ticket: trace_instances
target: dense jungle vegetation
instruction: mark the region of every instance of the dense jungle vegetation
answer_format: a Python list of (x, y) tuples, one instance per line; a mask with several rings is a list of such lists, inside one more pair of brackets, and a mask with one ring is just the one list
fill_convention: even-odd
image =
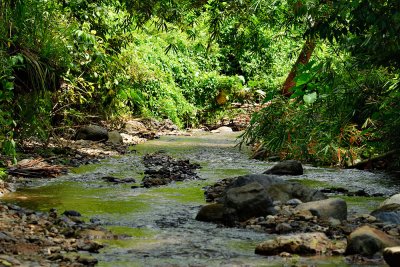
[(2, 0), (0, 4), (0, 126), (0, 139), (2, 154), (15, 156), (20, 141), (32, 135), (44, 140), (61, 133), (67, 127), (98, 120), (116, 121), (133, 116), (168, 118), (182, 128), (196, 126), (203, 123), (215, 121), (224, 116), (235, 116), (228, 108), (232, 102), (264, 103), (264, 108), (252, 116), (251, 124), (242, 137), (242, 142), (256, 144), (269, 155), (278, 155), (282, 158), (294, 158), (321, 164), (344, 165), (398, 150), (400, 138), (400, 2), (396, 0), (350, 0), (346, 1), (314, 0), (151, 0), (147, 1), (109, 0)]

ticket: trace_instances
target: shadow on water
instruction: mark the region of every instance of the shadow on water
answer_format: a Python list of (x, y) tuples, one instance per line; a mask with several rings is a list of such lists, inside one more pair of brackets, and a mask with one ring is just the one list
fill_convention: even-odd
[[(234, 145), (237, 134), (212, 135), (204, 134), (191, 137), (172, 137), (168, 136), (133, 147), (137, 152), (127, 156), (109, 159), (98, 164), (75, 169), (68, 175), (52, 180), (38, 180), (29, 186), (9, 195), (3, 200), (38, 210), (47, 211), (51, 208), (56, 208), (60, 211), (74, 209), (82, 213), (85, 219), (95, 218), (116, 234), (129, 235), (126, 239), (101, 241), (108, 245), (96, 256), (99, 260), (99, 266), (320, 266), (348, 266), (342, 257), (299, 257), (287, 258), (258, 256), (254, 254), (254, 247), (260, 242), (272, 237), (265, 234), (244, 229), (224, 228), (215, 224), (199, 222), (194, 219), (201, 205), (205, 204), (202, 188), (220, 179), (252, 173), (261, 173), (273, 164), (249, 159), (249, 151), (245, 149), (241, 151)], [(120, 178), (133, 178), (137, 181), (134, 185), (138, 185), (143, 177), (144, 167), (141, 161), (141, 155), (162, 150), (174, 157), (189, 159), (203, 166), (198, 172), (202, 180), (173, 183), (167, 186), (149, 189), (141, 188), (131, 189), (132, 184), (111, 184), (101, 180), (103, 176), (112, 176)], [(398, 189), (381, 182), (386, 177), (358, 171), (325, 169), (306, 167), (305, 175), (295, 178), (314, 187), (335, 186), (348, 186), (356, 188), (368, 185), (367, 190), (390, 194)], [(361, 201), (353, 198), (350, 205), (362, 211), (363, 205), (357, 206)]]

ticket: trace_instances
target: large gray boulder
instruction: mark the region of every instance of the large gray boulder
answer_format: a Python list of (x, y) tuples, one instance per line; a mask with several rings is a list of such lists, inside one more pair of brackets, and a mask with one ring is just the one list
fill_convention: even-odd
[(79, 129), (78, 130), (75, 136), (75, 139), (77, 140), (84, 139), (82, 140), (100, 141), (104, 141), (108, 140), (108, 133), (107, 129), (97, 125), (86, 125), (88, 126), (84, 126)]
[(275, 213), (272, 201), (266, 192), (263, 186), (256, 182), (251, 183), (240, 187), (236, 187), (228, 190), (224, 199), (223, 203), (218, 203), (207, 205), (202, 207), (196, 217), (197, 220), (211, 222), (220, 222), (226, 225), (233, 226), (237, 222), (246, 220), (253, 217), (263, 216)]
[(345, 254), (349, 255), (356, 254), (360, 254), (364, 256), (371, 256), (378, 252), (381, 252), (384, 248), (389, 247), (399, 246), (400, 242), (399, 240), (381, 231), (370, 226), (363, 226), (358, 228), (351, 233), (348, 238), (348, 243)]
[(239, 187), (233, 188), (227, 191), (226, 196), (224, 201), (224, 205), (230, 212), (225, 215), (233, 220), (242, 221), (246, 220), (252, 217), (265, 216), (265, 215), (274, 213), (272, 199), (270, 198), (262, 185), (256, 182), (255, 182)]
[(309, 211), (315, 216), (321, 219), (326, 220), (330, 218), (341, 220), (347, 220), (347, 206), (346, 202), (342, 199), (338, 198), (331, 198), (329, 199), (315, 201), (304, 203), (299, 204), (295, 209), (295, 211), (300, 212), (305, 211)]
[[(265, 216), (276, 212), (273, 207), (273, 201), (279, 201), (284, 203), (291, 199), (299, 199), (303, 202), (326, 199), (326, 196), (317, 190), (307, 188), (307, 187), (298, 183), (285, 181), (276, 176), (260, 174), (253, 174), (238, 177), (228, 183), (219, 185), (224, 186), (222, 192), (218, 192), (218, 196), (217, 201), (219, 205), (217, 210), (214, 206), (206, 206), (201, 209), (196, 219), (203, 221), (210, 221), (221, 222), (220, 218), (223, 218), (223, 223), (227, 225), (233, 225), (239, 221), (244, 221), (253, 217)], [(222, 214), (217, 214), (219, 212)]]
[(322, 193), (318, 190), (309, 188), (306, 186), (296, 182), (286, 181), (274, 175), (256, 174), (247, 175), (238, 177), (226, 188), (225, 192), (232, 188), (239, 187), (255, 182), (261, 184), (265, 189), (269, 196), (275, 201), (280, 201), (283, 203), (291, 199), (298, 199), (305, 202), (320, 200), (328, 198)]
[(202, 207), (198, 213), (196, 217), (196, 220), (200, 221), (211, 222), (221, 222), (221, 224), (224, 220), (224, 216), (226, 209), (224, 205), (222, 204), (216, 203), (212, 203), (214, 204), (207, 205)]
[(278, 163), (275, 165), (270, 169), (264, 172), (264, 174), (284, 175), (302, 175), (303, 173), (303, 169), (302, 165), (300, 161), (292, 160), (286, 160), (288, 161), (283, 161)]

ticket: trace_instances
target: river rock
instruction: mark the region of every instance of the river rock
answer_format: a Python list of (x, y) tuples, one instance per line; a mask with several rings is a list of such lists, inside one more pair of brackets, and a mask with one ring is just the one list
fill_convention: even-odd
[(363, 226), (358, 228), (351, 233), (348, 238), (348, 244), (345, 252), (347, 255), (356, 254), (360, 254), (364, 256), (371, 256), (378, 252), (381, 252), (384, 248), (389, 247), (399, 246), (400, 242), (399, 240), (381, 231), (370, 226)]
[(179, 127), (173, 123), (170, 119), (165, 119), (160, 123), (160, 127), (159, 130), (162, 131), (175, 131), (179, 130)]
[(325, 220), (332, 218), (340, 220), (347, 220), (347, 206), (346, 202), (342, 199), (338, 198), (331, 198), (329, 199), (321, 200), (304, 203), (299, 204), (295, 209), (298, 213), (299, 212), (306, 210), (310, 211), (313, 215)]
[[(213, 221), (213, 218), (225, 218), (224, 224), (233, 226), (235, 221), (244, 221), (253, 217), (264, 216), (277, 213), (274, 207), (274, 202), (278, 201), (284, 203), (291, 199), (298, 199), (304, 202), (315, 200), (327, 199), (325, 195), (316, 190), (307, 188), (307, 187), (295, 182), (288, 182), (281, 179), (276, 176), (260, 174), (254, 174), (237, 177), (228, 183), (226, 180), (219, 183), (213, 188), (218, 188), (218, 193), (212, 192), (216, 200), (224, 207), (219, 210), (224, 214), (215, 215), (214, 213), (202, 220)], [(198, 218), (204, 217), (204, 210), (200, 210), (201, 215)], [(206, 211), (211, 208), (204, 208)]]
[(333, 250), (338, 249), (334, 244), (324, 233), (318, 232), (311, 233), (304, 233), (279, 236), (274, 239), (266, 241), (256, 246), (255, 253), (257, 254), (270, 256), (274, 255), (278, 255), (283, 252), (294, 254), (305, 255), (315, 255), (324, 254)]
[(249, 175), (241, 176), (236, 178), (227, 186), (226, 191), (232, 188), (243, 186), (250, 183), (256, 182), (262, 185), (265, 189), (273, 201), (280, 201), (284, 203), (292, 199), (296, 198), (304, 202), (326, 199), (327, 198), (324, 194), (317, 190), (309, 188), (299, 183), (286, 181), (278, 177), (273, 175), (257, 174), (251, 174)]
[(288, 161), (283, 161), (278, 163), (275, 165), (270, 169), (264, 172), (264, 174), (284, 175), (302, 175), (303, 173), (303, 169), (302, 165), (300, 161), (292, 160), (286, 160)]
[(400, 246), (396, 246), (398, 247), (389, 247), (384, 249), (383, 254), (384, 259), (387, 264), (391, 267), (396, 267), (400, 265)]
[(400, 194), (396, 194), (392, 196), (384, 201), (380, 204), (379, 208), (381, 208), (387, 205), (393, 204), (397, 204), (400, 205)]
[(5, 194), (13, 191), (13, 189), (12, 185), (0, 179), (0, 197)]
[(382, 206), (370, 213), (373, 216), (380, 221), (385, 223), (392, 224), (400, 224), (400, 204), (393, 203)]
[(214, 203), (201, 207), (201, 208), (196, 217), (196, 220), (200, 221), (211, 222), (223, 222), (224, 218), (225, 208), (224, 204)]
[(274, 213), (272, 201), (262, 185), (256, 182), (251, 183), (241, 187), (233, 188), (228, 190), (224, 201), (224, 205), (231, 211), (229, 215), (234, 219), (241, 221), (243, 221), (253, 217), (263, 216)]
[(133, 178), (118, 178), (111, 176), (105, 176), (101, 178), (101, 179), (107, 182), (113, 183), (116, 184), (133, 183), (134, 183), (137, 181)]
[(288, 182), (284, 181), (281, 183), (277, 183), (273, 185), (266, 189), (270, 197), (274, 200), (278, 200), (284, 203), (292, 199), (298, 199), (303, 202), (315, 201), (324, 199), (328, 198), (324, 194), (317, 190), (309, 188), (306, 186), (296, 182)]
[(112, 132), (108, 132), (108, 138), (107, 142), (114, 144), (114, 145), (123, 144), (123, 139), (121, 135), (118, 131), (110, 131)]
[(130, 120), (125, 123), (124, 130), (129, 134), (135, 134), (139, 132), (145, 132), (147, 131), (147, 127), (141, 122), (136, 120)]
[(379, 208), (370, 213), (372, 214), (371, 215), (375, 217), (380, 221), (385, 223), (394, 224), (400, 224), (400, 194), (396, 194), (387, 199), (383, 202), (380, 204)]
[(104, 141), (108, 139), (108, 133), (107, 129), (97, 125), (86, 125), (88, 126), (81, 127), (77, 132), (75, 136), (76, 141), (77, 140), (81, 139), (85, 140), (98, 141)]
[(216, 129), (211, 131), (213, 133), (228, 133), (233, 132), (232, 128), (225, 126), (221, 126), (223, 127), (220, 127)]
[(148, 154), (143, 157), (143, 162), (146, 168), (144, 172), (145, 176), (142, 180), (142, 186), (148, 188), (154, 186), (166, 185), (167, 184), (174, 181), (182, 181), (192, 179), (200, 179), (195, 170), (200, 168), (200, 165), (195, 163), (190, 163), (189, 159), (183, 160), (175, 159), (161, 152), (155, 152), (157, 153)]
[(72, 210), (65, 210), (62, 214), (67, 216), (80, 217), (81, 215), (78, 211)]

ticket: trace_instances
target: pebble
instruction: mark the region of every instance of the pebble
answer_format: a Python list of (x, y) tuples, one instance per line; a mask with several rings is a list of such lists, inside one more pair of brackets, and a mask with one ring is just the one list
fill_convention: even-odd
[(304, 202), (300, 201), (302, 200), (296, 199), (292, 199), (288, 200), (285, 204), (287, 205), (296, 206)]

